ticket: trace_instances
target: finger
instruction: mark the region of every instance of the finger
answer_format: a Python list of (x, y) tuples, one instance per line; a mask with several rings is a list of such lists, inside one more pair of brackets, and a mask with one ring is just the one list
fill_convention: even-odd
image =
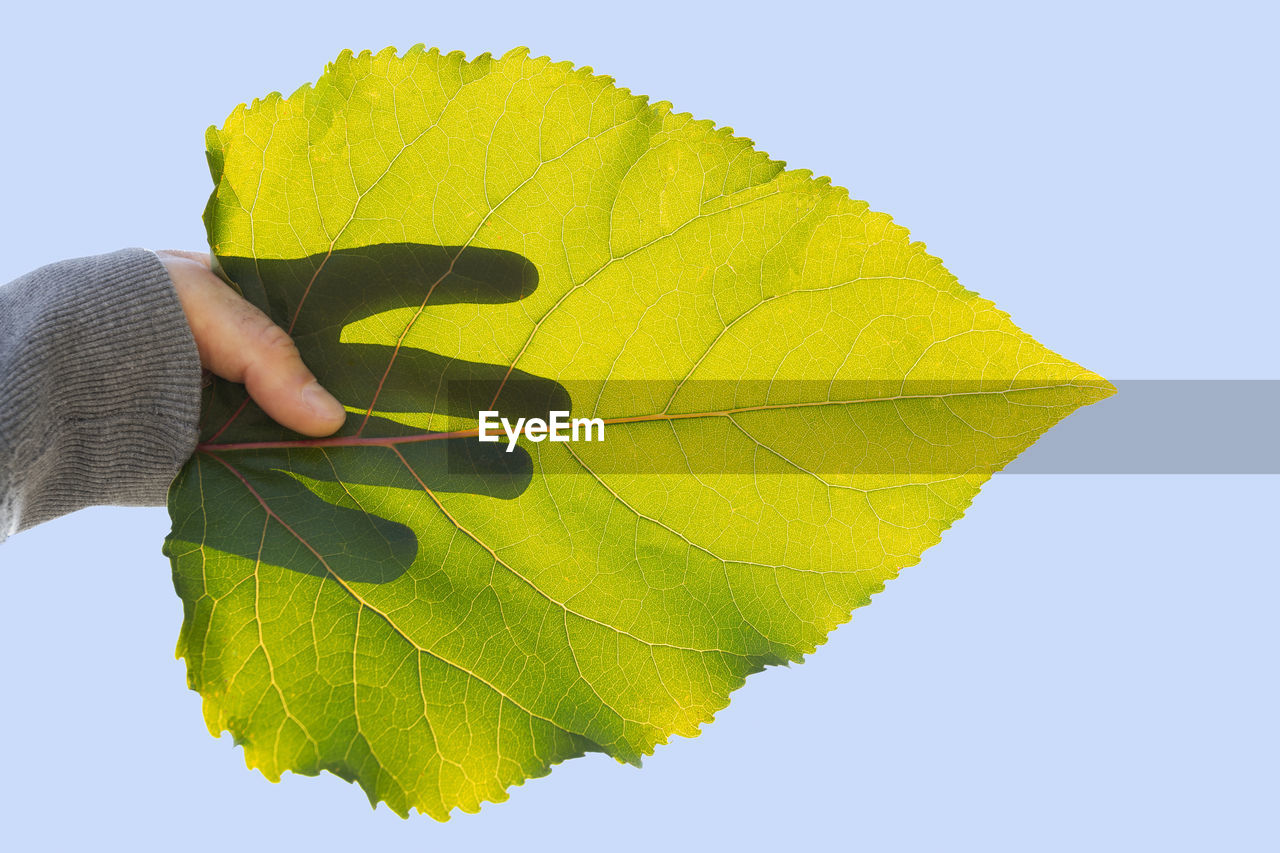
[(346, 413), (339, 402), (321, 387), (302, 359), (291, 337), (264, 314), (206, 271), (207, 279), (193, 277), (195, 282), (185, 281), (179, 292), (204, 365), (214, 373), (228, 380), (243, 383), (251, 398), (271, 417), (285, 427), (309, 436), (324, 436), (334, 433), (345, 421)]
[(241, 366), (242, 380), (250, 396), (271, 417), (284, 426), (306, 435), (319, 436), (329, 435), (343, 425), (347, 414), (338, 401), (323, 388), (303, 362), (290, 336), (254, 308), (258, 316), (244, 321), (242, 339), (246, 347), (234, 366)]

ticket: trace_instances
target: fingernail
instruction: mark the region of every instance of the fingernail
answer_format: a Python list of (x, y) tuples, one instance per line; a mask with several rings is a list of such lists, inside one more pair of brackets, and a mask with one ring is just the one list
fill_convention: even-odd
[(318, 381), (314, 380), (303, 388), (302, 393), (303, 400), (315, 414), (325, 420), (345, 420), (346, 413), (339, 401), (324, 389)]

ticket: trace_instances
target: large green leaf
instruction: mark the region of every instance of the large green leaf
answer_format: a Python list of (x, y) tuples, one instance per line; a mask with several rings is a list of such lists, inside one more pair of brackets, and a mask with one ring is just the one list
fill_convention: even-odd
[[(960, 517), (982, 482), (1071, 410), (1113, 392), (1104, 380), (1038, 345), (990, 303), (967, 291), (900, 226), (806, 171), (786, 171), (743, 139), (616, 87), (610, 79), (518, 51), (473, 59), (418, 49), (340, 56), (315, 85), (239, 107), (207, 140), (215, 189), (206, 212), (210, 243), (225, 277), (293, 334), (307, 362), (352, 412), (337, 438), (310, 441), (275, 426), (230, 383), (207, 389), (201, 445), (170, 492), (173, 532), (165, 544), (186, 614), (178, 647), (213, 733), (230, 730), (263, 774), (336, 772), (400, 813), (470, 811), (563, 760), (595, 749), (633, 763), (675, 734), (694, 736), (751, 672), (804, 656)], [(604, 442), (521, 442), (517, 452), (475, 440), (478, 411), (493, 407), (510, 417), (563, 407), (607, 422)]]

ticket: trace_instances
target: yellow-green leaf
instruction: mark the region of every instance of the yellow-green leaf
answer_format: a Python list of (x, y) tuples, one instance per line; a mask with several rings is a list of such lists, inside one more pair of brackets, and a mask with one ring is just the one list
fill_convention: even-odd
[[(307, 363), (351, 412), (333, 439), (305, 439), (272, 424), (234, 384), (217, 381), (207, 390), (201, 445), (170, 491), (173, 531), (166, 543), (185, 616), (179, 647), (213, 733), (229, 730), (267, 777), (327, 770), (362, 786), (372, 801), (441, 818), (507, 797), (507, 789), (589, 750), (635, 763), (673, 735), (695, 736), (753, 671), (802, 658), (959, 518), (983, 482), (1072, 409), (1113, 393), (1106, 381), (1039, 345), (989, 302), (966, 290), (898, 224), (806, 171), (787, 171), (744, 139), (617, 87), (611, 79), (516, 50), (496, 60), (417, 48), (340, 56), (314, 85), (239, 107), (206, 139), (215, 188), (204, 216), (220, 273), (292, 333)], [(481, 410), (517, 418), (559, 410), (603, 421), (604, 441), (480, 443)]]

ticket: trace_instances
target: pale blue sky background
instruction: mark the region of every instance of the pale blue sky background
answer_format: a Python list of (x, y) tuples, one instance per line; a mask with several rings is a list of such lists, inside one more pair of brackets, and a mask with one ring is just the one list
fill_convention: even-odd
[[(799, 849), (932, 850), (1272, 850), (1277, 784), (1276, 601), (1276, 477), (1041, 475), (997, 476), (943, 541), (801, 666), (755, 675), (702, 737), (662, 747), (640, 772), (597, 756), (568, 763), (476, 816), (402, 821), (335, 778), (288, 777), (278, 786), (247, 770), (230, 740), (209, 738), (173, 650), (181, 613), (159, 546), (169, 525), (163, 509), (92, 509), (19, 535), (0, 548), (0, 722), (5, 770), (0, 780), (0, 846), (26, 850), (128, 844), (134, 849), (241, 850)], [(634, 90), (731, 126), (777, 157), (831, 178), (912, 229), (969, 286), (995, 301), (1045, 344), (1112, 379), (1280, 377), (1274, 339), (1277, 316), (1276, 17), (1263, 3), (1155, 4), (641, 3), (311, 3), (305, 22), (292, 20), (273, 3), (24, 5), (7, 13), (0, 36), (4, 119), (0, 142), (0, 281), (52, 260), (131, 246), (200, 248), (208, 180), (201, 135), (240, 102), (313, 79), (340, 50), (426, 43), (473, 54), (518, 46), (590, 66)]]

